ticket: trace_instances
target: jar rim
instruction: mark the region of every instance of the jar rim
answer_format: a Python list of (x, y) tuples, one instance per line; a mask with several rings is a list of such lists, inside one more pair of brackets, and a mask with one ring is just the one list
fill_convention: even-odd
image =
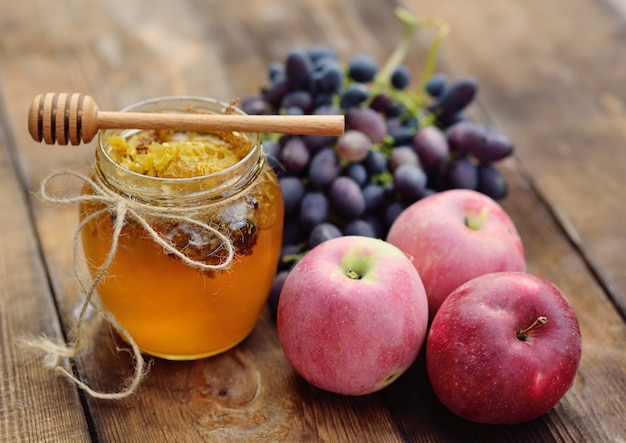
[[(207, 174), (190, 177), (160, 177), (150, 176), (133, 171), (124, 167), (111, 158), (105, 147), (106, 143), (105, 138), (112, 133), (120, 130), (108, 129), (99, 132), (98, 136), (97, 149), (101, 151), (107, 161), (114, 167), (124, 170), (124, 173), (132, 177), (157, 183), (162, 183), (175, 181), (177, 183), (192, 183), (196, 181), (202, 181), (211, 178), (218, 178), (221, 176), (227, 176), (243, 164), (247, 163), (254, 156), (258, 155), (261, 148), (260, 137), (260, 133), (242, 133), (252, 142), (252, 146), (249, 152), (236, 163), (219, 171)], [(161, 105), (162, 108), (166, 107), (167, 103), (173, 103), (182, 101), (191, 103), (196, 102), (199, 104), (211, 105), (225, 109), (230, 105), (229, 104), (212, 98), (189, 95), (184, 95), (180, 96), (164, 96), (147, 99), (122, 108), (120, 112), (151, 112), (153, 111), (142, 110), (143, 107), (155, 107), (155, 112), (158, 112), (156, 105)], [(241, 115), (247, 115), (244, 111), (235, 106), (231, 106), (234, 111)], [(143, 130), (129, 129), (131, 130), (122, 130), (129, 135)]]
[[(246, 137), (252, 143), (248, 153), (234, 164), (216, 172), (190, 177), (155, 177), (133, 171), (121, 165), (112, 158), (107, 151), (108, 143), (105, 139), (112, 134), (117, 134), (125, 138), (144, 129), (108, 129), (99, 132), (96, 151), (96, 172), (107, 185), (119, 192), (140, 200), (166, 205), (195, 204), (199, 201), (209, 201), (226, 198), (238, 192), (259, 174), (265, 162), (262, 147), (261, 134), (257, 132), (248, 132), (228, 131)], [(122, 112), (196, 112), (201, 111), (219, 113), (231, 106), (238, 114), (246, 115), (241, 109), (215, 99), (192, 96), (164, 96), (143, 101), (124, 108)]]

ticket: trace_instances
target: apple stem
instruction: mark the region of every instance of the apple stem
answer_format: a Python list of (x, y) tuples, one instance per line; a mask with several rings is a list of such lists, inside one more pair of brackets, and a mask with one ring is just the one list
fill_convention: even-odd
[(473, 230), (480, 230), (486, 221), (488, 217), (488, 213), (489, 209), (487, 206), (483, 206), (479, 214), (477, 215), (473, 214), (465, 216), (464, 221), (465, 226)]
[(357, 280), (361, 279), (362, 277), (360, 274), (355, 271), (351, 269), (350, 269), (346, 272), (346, 276), (349, 278)]
[(543, 316), (539, 316), (531, 325), (524, 329), (518, 330), (516, 333), (516, 337), (520, 340), (524, 340), (524, 341), (528, 339), (528, 335), (534, 330), (543, 325), (547, 324), (547, 317)]

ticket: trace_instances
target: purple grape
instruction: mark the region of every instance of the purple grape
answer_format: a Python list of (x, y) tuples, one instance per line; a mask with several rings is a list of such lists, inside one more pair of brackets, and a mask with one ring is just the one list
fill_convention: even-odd
[(335, 148), (337, 153), (340, 158), (349, 162), (358, 162), (363, 160), (368, 156), (372, 143), (369, 137), (363, 132), (356, 130), (348, 130), (337, 139)]
[(487, 142), (487, 132), (484, 126), (475, 123), (470, 121), (464, 121), (455, 124), (448, 129), (447, 138), (450, 148), (450, 149), (465, 153), (480, 151)]
[(398, 118), (387, 118), (386, 121), (387, 126), (388, 134), (401, 128), (403, 124)]
[(403, 164), (396, 169), (393, 174), (395, 190), (401, 194), (406, 199), (410, 201), (416, 201), (423, 195), (427, 182), (427, 177), (425, 173), (418, 165), (410, 164)]
[(476, 190), (478, 185), (478, 173), (477, 168), (468, 156), (460, 156), (453, 159), (448, 166), (447, 175), (449, 186), (452, 188), (459, 188)]
[[(322, 75), (321, 75), (328, 65), (335, 65), (340, 66), (336, 58), (326, 57), (321, 57), (313, 62), (314, 68), (314, 73), (318, 73), (321, 80)], [(344, 74), (343, 69), (341, 71), (342, 81), (343, 83), (343, 78)], [(337, 90), (332, 92), (338, 92)], [(319, 91), (322, 92), (324, 91)]]
[(310, 162), (310, 153), (301, 137), (292, 137), (287, 141), (282, 149), (281, 158), (283, 164), (288, 170), (296, 173), (305, 170)]
[(449, 187), (447, 177), (447, 165), (443, 165), (439, 167), (434, 167), (425, 165), (424, 170), (428, 178), (427, 185), (427, 189), (429, 188), (437, 191), (441, 191), (445, 190)]
[[(314, 66), (314, 71), (310, 75), (309, 84), (306, 92), (310, 92), (313, 98), (319, 94), (323, 94), (324, 92), (322, 82), (322, 75), (318, 68)], [(314, 100), (312, 97), (312, 103)]]
[[(333, 94), (329, 93), (317, 93), (314, 97), (314, 105), (316, 108), (322, 106), (331, 106), (333, 103)], [(314, 111), (313, 114), (315, 113)]]
[(431, 188), (427, 187), (424, 191), (422, 197), (423, 198), (425, 198), (429, 196), (433, 195), (437, 193), (437, 191)]
[(348, 73), (349, 77), (358, 82), (366, 83), (373, 80), (379, 69), (378, 61), (368, 53), (362, 53), (354, 56), (348, 63)]
[(357, 219), (350, 222), (344, 227), (343, 234), (347, 236), (349, 235), (362, 236), (376, 238), (376, 232), (374, 228), (371, 223), (363, 219)]
[(457, 113), (446, 117), (445, 120), (439, 120), (439, 125), (444, 128), (448, 128), (458, 123), (468, 121), (468, 119), (463, 112), (459, 112)]
[(329, 223), (321, 223), (313, 228), (309, 236), (307, 245), (309, 249), (313, 249), (314, 247), (328, 240), (342, 236), (342, 232), (338, 227), (333, 224)]
[(393, 87), (399, 90), (403, 90), (410, 84), (411, 80), (411, 72), (406, 65), (398, 65), (392, 73), (390, 81)]
[(285, 218), (282, 239), (282, 244), (298, 244), (304, 242), (307, 234), (298, 221), (298, 214), (294, 214)]
[(363, 193), (365, 201), (366, 207), (367, 212), (375, 210), (380, 207), (383, 203), (385, 199), (383, 188), (379, 185), (375, 184), (367, 184), (363, 189)]
[(428, 94), (432, 97), (436, 98), (441, 96), (445, 89), (446, 88), (447, 78), (446, 74), (440, 73), (434, 75), (428, 79), (425, 85), (425, 89)]
[(340, 161), (334, 149), (330, 148), (324, 148), (317, 153), (311, 160), (309, 165), (308, 176), (312, 186), (317, 189), (323, 189), (330, 185), (338, 176), (340, 172)]
[(384, 201), (387, 202), (391, 202), (396, 200), (397, 194), (397, 193), (394, 187), (393, 183), (389, 183), (382, 185)]
[(379, 143), (383, 141), (387, 132), (387, 125), (385, 119), (381, 114), (370, 108), (349, 108), (346, 113), (346, 125), (348, 129), (358, 130), (368, 135), (372, 142)]
[(250, 95), (244, 98), (241, 102), (239, 106), (246, 114), (253, 115), (263, 115), (267, 112), (269, 105), (260, 95), (256, 94), (254, 95)]
[(371, 100), (370, 104), (370, 108), (382, 114), (387, 114), (392, 107), (393, 101), (390, 97), (384, 94), (378, 94)]
[(278, 142), (271, 140), (264, 140), (262, 144), (263, 151), (270, 167), (275, 171), (279, 168), (280, 162), (281, 148)]
[(440, 129), (434, 126), (427, 126), (419, 129), (413, 140), (413, 146), (420, 160), (426, 165), (435, 167), (442, 166), (447, 161), (449, 154), (449, 146), (445, 135)]
[(312, 113), (314, 115), (341, 115), (342, 113), (340, 109), (336, 106), (333, 105), (331, 100), (331, 103), (321, 104), (317, 106), (316, 107)]
[(485, 162), (491, 162), (500, 160), (512, 155), (514, 148), (513, 142), (502, 132), (498, 129), (493, 127), (485, 127), (485, 143), (476, 145), (472, 147), (471, 152), (478, 160)]
[(347, 109), (353, 107), (358, 107), (368, 98), (369, 94), (369, 88), (365, 85), (361, 83), (351, 83), (341, 92), (340, 105), (342, 108)]
[(279, 180), (284, 203), (284, 209), (286, 217), (296, 212), (305, 193), (305, 186), (299, 178), (295, 177), (284, 177)]
[[(388, 134), (393, 140), (393, 146), (409, 145), (413, 143), (413, 139), (417, 132), (417, 128), (406, 125), (401, 125), (396, 127), (388, 129)], [(388, 119), (388, 127), (390, 126)]]
[(289, 91), (289, 87), (286, 78), (280, 78), (274, 82), (267, 88), (262, 91), (262, 98), (274, 108), (279, 108), (284, 97)]
[(398, 118), (404, 115), (407, 111), (406, 107), (401, 103), (397, 101), (393, 101), (392, 100), (391, 105), (385, 114), (388, 118)]
[(337, 62), (331, 61), (324, 65), (320, 72), (321, 80), (321, 87), (322, 91), (330, 93), (336, 93), (340, 90), (344, 80), (344, 75), (343, 71)]
[(370, 176), (378, 175), (386, 171), (388, 163), (387, 159), (384, 154), (380, 151), (376, 150), (370, 150), (368, 155), (363, 162)]
[(408, 116), (407, 118), (403, 119), (402, 120), (402, 125), (415, 131), (416, 133), (419, 128), (419, 119), (415, 116)]
[(307, 148), (312, 155), (317, 154), (322, 149), (328, 147), (336, 142), (337, 136), (311, 135), (305, 135), (301, 136)]
[(332, 49), (325, 45), (319, 44), (308, 47), (306, 51), (310, 59), (315, 63), (320, 60), (325, 59), (336, 60), (337, 56)]
[(499, 170), (489, 164), (483, 164), (478, 166), (478, 191), (496, 200), (499, 200), (505, 197), (508, 193), (508, 188), (506, 180)]
[(366, 169), (364, 165), (360, 163), (352, 163), (347, 166), (345, 171), (345, 175), (351, 178), (362, 188), (367, 182), (369, 177)]
[(287, 93), (283, 98), (281, 102), (281, 108), (287, 109), (292, 108), (299, 108), (303, 114), (308, 114), (313, 110), (314, 104), (313, 99), (311, 95), (308, 91), (298, 90)]
[(310, 80), (310, 76), (313, 69), (311, 60), (306, 52), (297, 49), (289, 52), (286, 58), (285, 65), (285, 73), (288, 86), (290, 90), (303, 90), (308, 88)]
[(374, 232), (374, 238), (378, 238), (383, 239), (386, 237), (386, 228), (383, 223), (381, 214), (375, 214), (369, 213), (371, 214), (366, 214), (361, 218), (369, 223), (372, 228)]
[(284, 78), (285, 74), (284, 63), (277, 61), (272, 61), (268, 66), (267, 74), (269, 79), (272, 83), (276, 81), (280, 77)]
[(270, 291), (268, 301), (268, 305), (271, 315), (274, 320), (276, 319), (277, 310), (281, 292), (284, 285), (286, 279), (289, 273), (286, 269), (282, 271), (278, 272), (274, 278)]
[(405, 204), (397, 201), (393, 201), (387, 206), (384, 211), (384, 218), (385, 222), (388, 227), (392, 225), (397, 218), (406, 208)]
[(477, 80), (472, 77), (465, 77), (456, 81), (448, 88), (444, 91), (435, 104), (431, 107), (431, 111), (441, 122), (445, 122), (464, 109), (474, 98), (477, 92), (478, 86)]
[(389, 160), (389, 168), (392, 173), (400, 166), (406, 164), (419, 165), (419, 160), (417, 155), (412, 147), (408, 146), (399, 146), (392, 150)]
[(284, 115), (305, 115), (305, 114), (301, 108), (294, 106), (289, 106), (291, 107), (283, 108), (283, 111)]
[(336, 179), (332, 184), (329, 190), (329, 199), (333, 208), (338, 215), (347, 219), (355, 219), (361, 216), (365, 211), (366, 203), (361, 188), (355, 181), (348, 177), (342, 176)]
[(322, 192), (312, 191), (304, 195), (301, 201), (299, 215), (299, 221), (302, 227), (309, 231), (317, 225), (327, 221), (329, 214), (329, 202), (325, 195)]

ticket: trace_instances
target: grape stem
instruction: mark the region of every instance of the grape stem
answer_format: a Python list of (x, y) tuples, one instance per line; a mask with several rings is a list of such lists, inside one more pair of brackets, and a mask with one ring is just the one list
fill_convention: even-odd
[(396, 67), (402, 63), (406, 57), (415, 30), (419, 27), (419, 23), (416, 18), (412, 16), (409, 12), (402, 8), (397, 8), (394, 12), (403, 25), (404, 29), (404, 35), (397, 46), (374, 79), (374, 87), (379, 86), (388, 85), (392, 74)]
[(444, 39), (450, 31), (449, 25), (442, 20), (434, 17), (422, 20), (423, 26), (432, 26), (437, 29), (437, 33), (429, 49), (425, 67), (422, 76), (419, 88), (420, 91), (424, 91), (426, 83), (430, 77), (434, 75), (437, 63), (437, 55)]
[(395, 15), (403, 25), (404, 31), (403, 37), (373, 81), (371, 97), (374, 97), (388, 86), (394, 70), (405, 60), (414, 34), (416, 30), (427, 27), (433, 27), (438, 31), (430, 46), (418, 90), (413, 97), (407, 94), (393, 94), (394, 90), (389, 92), (397, 100), (403, 103), (411, 114), (416, 114), (419, 109), (424, 107), (426, 100), (425, 86), (428, 79), (435, 73), (437, 61), (437, 55), (442, 42), (450, 30), (449, 25), (441, 19), (434, 17), (419, 19), (403, 8), (396, 8)]

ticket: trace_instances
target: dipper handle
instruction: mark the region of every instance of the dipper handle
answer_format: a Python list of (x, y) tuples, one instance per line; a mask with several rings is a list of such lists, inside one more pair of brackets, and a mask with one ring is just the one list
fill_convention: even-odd
[(30, 106), (28, 116), (28, 130), (34, 140), (52, 144), (56, 142), (61, 145), (86, 143), (90, 142), (100, 129), (162, 129), (204, 132), (225, 131), (258, 132), (269, 132), (287, 134), (308, 134), (337, 136), (343, 134), (345, 127), (345, 119), (343, 115), (307, 115), (301, 116), (267, 115), (188, 114), (174, 113), (110, 112), (101, 112), (93, 99), (89, 96), (78, 93), (47, 93), (36, 96)]

